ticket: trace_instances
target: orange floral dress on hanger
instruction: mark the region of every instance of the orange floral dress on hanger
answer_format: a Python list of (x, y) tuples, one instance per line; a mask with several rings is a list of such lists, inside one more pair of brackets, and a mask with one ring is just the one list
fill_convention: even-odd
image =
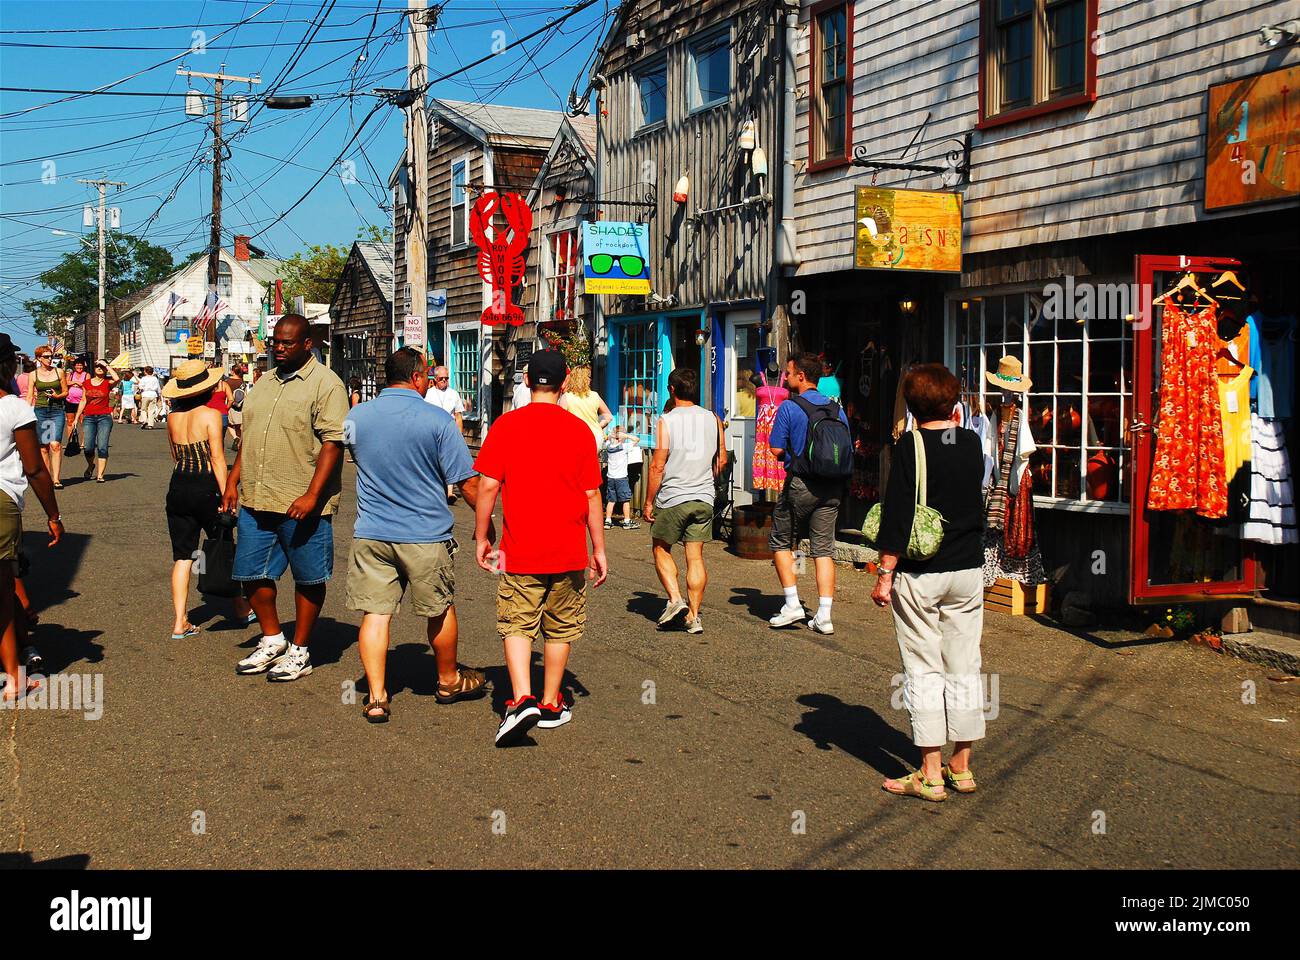
[(1205, 518), (1223, 518), (1227, 512), (1227, 486), (1222, 415), (1215, 359), (1220, 343), (1216, 327), (1216, 309), (1212, 304), (1190, 313), (1173, 301), (1165, 304), (1162, 322), (1160, 404), (1156, 428), (1157, 438), (1147, 503), (1148, 510), (1193, 510)]

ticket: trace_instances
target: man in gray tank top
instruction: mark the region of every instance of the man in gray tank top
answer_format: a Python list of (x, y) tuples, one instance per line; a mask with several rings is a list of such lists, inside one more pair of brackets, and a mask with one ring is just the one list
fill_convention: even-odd
[[(699, 406), (699, 376), (695, 370), (680, 367), (671, 373), (667, 383), (675, 405), (660, 418), (642, 517), (652, 525), (652, 549), (656, 571), (669, 598), (657, 624), (663, 630), (685, 612), (687, 631), (694, 634), (703, 633), (700, 611), (707, 580), (703, 551), (705, 542), (711, 541), (716, 478), (726, 464), (726, 452), (722, 423), (715, 414)], [(683, 542), (687, 563), (687, 603), (682, 600), (678, 579), (678, 569), (671, 553), (672, 544)]]

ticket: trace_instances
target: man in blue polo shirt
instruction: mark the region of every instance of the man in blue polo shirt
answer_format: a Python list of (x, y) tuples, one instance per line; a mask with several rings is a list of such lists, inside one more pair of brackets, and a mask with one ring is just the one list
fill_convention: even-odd
[[(809, 415), (795, 400), (787, 399), (778, 407), (769, 440), (773, 455), (784, 458), (787, 480), (773, 512), (773, 525), (769, 543), (784, 596), (783, 607), (768, 621), (772, 627), (787, 627), (805, 620), (806, 614), (798, 596), (797, 573), (794, 551), (802, 528), (807, 527), (819, 599), (817, 612), (808, 624), (811, 629), (822, 634), (834, 634), (831, 615), (835, 587), (834, 538), (838, 512), (844, 492), (844, 481), (803, 474), (796, 468), (797, 454), (805, 448)], [(816, 354), (804, 353), (792, 356), (787, 363), (786, 385), (795, 396), (817, 407), (833, 404), (841, 421), (848, 426), (845, 412), (815, 388), (822, 375), (822, 359)]]
[(435, 700), (445, 704), (484, 695), (485, 676), (479, 671), (457, 665), (458, 625), (454, 606), (453, 517), (445, 494), (450, 485), (456, 485), (472, 510), (477, 500), (478, 482), (467, 446), (450, 413), (423, 400), (430, 385), (422, 353), (408, 347), (394, 352), (385, 363), (386, 386), (377, 397), (352, 409), (345, 422), (344, 439), (357, 464), (357, 515), (348, 585), (347, 607), (364, 613), (358, 645), (370, 692), (362, 713), (370, 723), (386, 722), (391, 714), (385, 678), (390, 622), (406, 593), (415, 614), (428, 618), (428, 638), (434, 649), (438, 673)]

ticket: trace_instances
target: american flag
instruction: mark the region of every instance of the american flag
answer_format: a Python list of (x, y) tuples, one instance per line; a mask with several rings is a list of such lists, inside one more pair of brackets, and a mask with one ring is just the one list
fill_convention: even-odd
[(193, 324), (196, 329), (207, 330), (213, 326), (218, 315), (223, 311), (227, 309), (229, 305), (214, 291), (209, 293), (206, 302), (194, 319)]
[(172, 290), (169, 296), (163, 316), (163, 322), (164, 326), (168, 323), (177, 307), (189, 301)]

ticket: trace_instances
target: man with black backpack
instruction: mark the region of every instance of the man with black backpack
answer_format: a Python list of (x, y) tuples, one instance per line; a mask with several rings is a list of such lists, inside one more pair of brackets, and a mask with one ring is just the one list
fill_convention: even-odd
[(773, 628), (790, 626), (805, 620), (807, 615), (798, 596), (796, 564), (794, 554), (802, 528), (807, 528), (819, 599), (818, 610), (809, 623), (812, 630), (827, 635), (834, 633), (831, 616), (835, 585), (833, 550), (838, 509), (853, 466), (853, 446), (848, 420), (840, 406), (817, 391), (816, 385), (822, 374), (822, 360), (814, 353), (794, 354), (787, 362), (786, 385), (793, 395), (779, 406), (769, 440), (774, 455), (785, 459), (786, 482), (776, 506), (769, 544), (784, 594), (783, 608), (768, 621)]

